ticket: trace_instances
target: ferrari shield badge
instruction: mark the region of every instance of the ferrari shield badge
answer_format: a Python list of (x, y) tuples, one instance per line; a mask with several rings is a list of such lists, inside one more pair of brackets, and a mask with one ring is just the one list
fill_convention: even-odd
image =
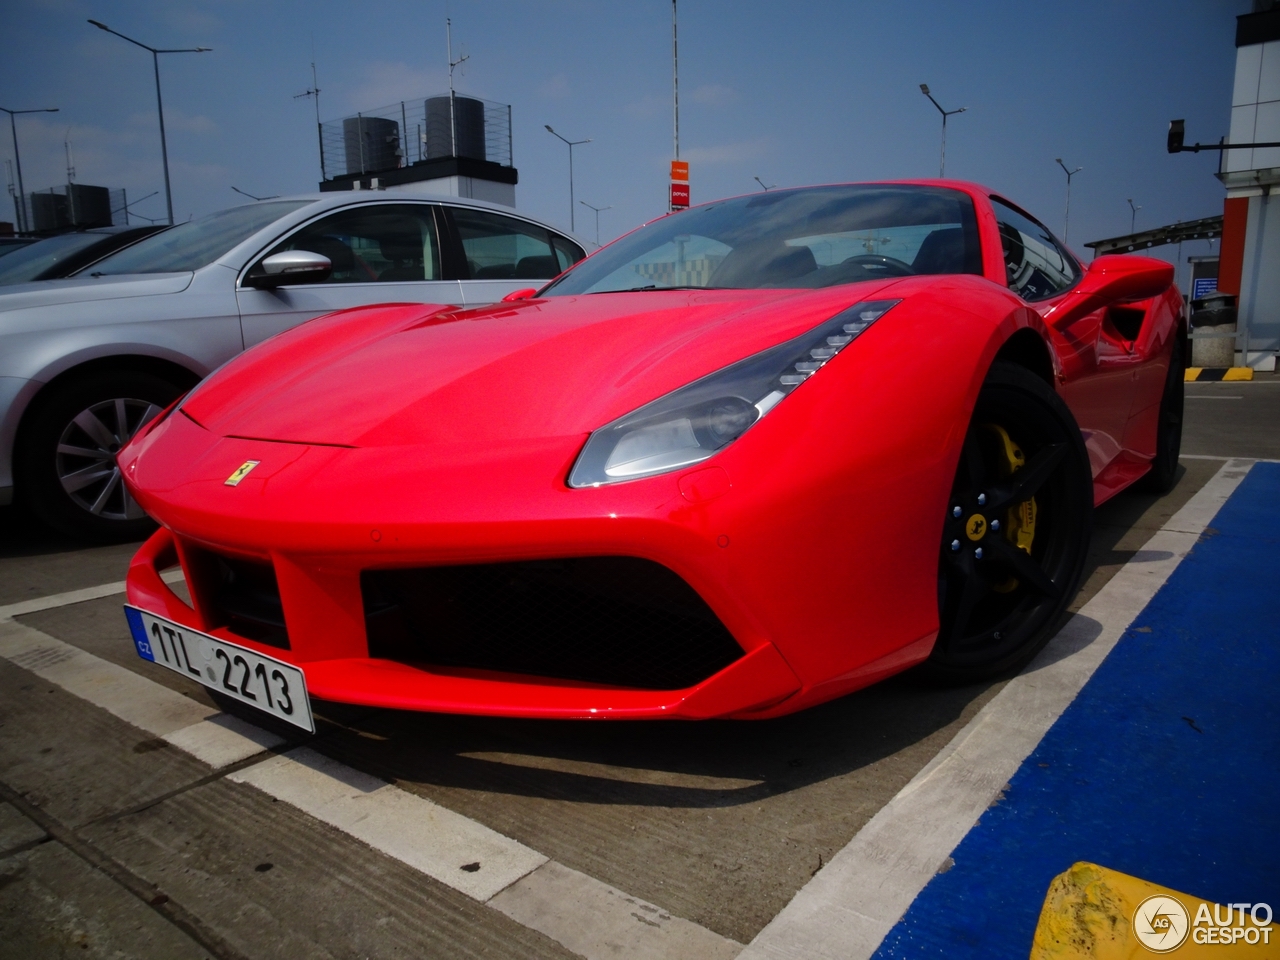
[(256, 460), (246, 460), (226, 479), (225, 485), (233, 487), (238, 485), (255, 467), (259, 465), (260, 461)]

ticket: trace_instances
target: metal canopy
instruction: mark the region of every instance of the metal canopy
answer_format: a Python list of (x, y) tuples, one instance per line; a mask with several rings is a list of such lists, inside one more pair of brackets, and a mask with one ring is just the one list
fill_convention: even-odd
[(1157, 246), (1191, 240), (1207, 240), (1221, 237), (1224, 217), (1220, 215), (1191, 221), (1187, 221), (1127, 235), (1090, 242), (1083, 245), (1094, 250), (1095, 256), (1119, 252), (1132, 252)]

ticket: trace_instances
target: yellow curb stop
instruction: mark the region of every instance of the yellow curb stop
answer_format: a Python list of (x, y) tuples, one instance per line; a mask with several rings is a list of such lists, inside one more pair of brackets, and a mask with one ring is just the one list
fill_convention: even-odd
[(1273, 923), (1269, 904), (1216, 904), (1091, 863), (1079, 862), (1050, 882), (1033, 940), (1030, 960), (1137, 960), (1164, 953), (1181, 960), (1280, 957), (1280, 934)]
[(1254, 372), (1252, 368), (1245, 366), (1240, 367), (1218, 368), (1189, 367), (1185, 369), (1184, 377), (1185, 381), (1251, 381), (1254, 377)]

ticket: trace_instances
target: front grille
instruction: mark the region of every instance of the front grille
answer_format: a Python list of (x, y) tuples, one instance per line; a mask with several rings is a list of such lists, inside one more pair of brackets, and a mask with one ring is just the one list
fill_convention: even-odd
[(361, 578), (370, 656), (413, 663), (469, 668), (642, 689), (681, 689), (700, 682), (742, 656), (743, 651), (705, 602), (683, 579), (659, 563), (628, 557), (592, 557), (529, 562), (365, 571)]
[(205, 596), (211, 609), (204, 611), (212, 626), (222, 626), (241, 636), (284, 649), (290, 648), (279, 590), (273, 566), (269, 563), (251, 561), (212, 553), (204, 555), (202, 564), (205, 574)]

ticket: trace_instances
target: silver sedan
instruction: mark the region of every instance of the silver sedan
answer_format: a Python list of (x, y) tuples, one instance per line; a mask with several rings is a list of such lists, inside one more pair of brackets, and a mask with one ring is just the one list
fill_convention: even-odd
[(504, 207), (477, 201), (380, 190), (375, 193), (331, 193), (271, 200), (229, 209), (166, 230), (106, 258), (73, 279), (11, 286), (0, 295), (0, 505), (21, 501), (54, 526), (74, 535), (109, 539), (142, 536), (151, 523), (122, 487), (113, 456), (138, 429), (187, 389), (242, 350), (310, 318), (342, 308), (388, 301), (473, 305), (493, 302), (518, 289), (540, 286), (585, 255), (580, 242)]

